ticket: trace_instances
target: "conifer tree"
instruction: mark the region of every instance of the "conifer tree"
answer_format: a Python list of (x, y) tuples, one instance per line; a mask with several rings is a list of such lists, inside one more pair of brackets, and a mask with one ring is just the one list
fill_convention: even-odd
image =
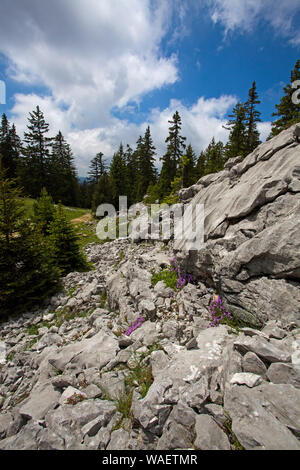
[(55, 208), (52, 197), (48, 194), (46, 189), (43, 188), (40, 196), (33, 206), (34, 217), (33, 218), (34, 223), (41, 229), (44, 235), (48, 235), (50, 223), (54, 220), (55, 214)]
[(205, 153), (206, 152), (202, 151), (199, 156), (196, 167), (196, 175), (198, 180), (202, 178), (205, 174), (206, 164), (206, 158)]
[(162, 162), (162, 168), (159, 179), (158, 184), (160, 197), (170, 193), (171, 189), (171, 184), (174, 179), (176, 175), (177, 169), (178, 164), (181, 157), (186, 146), (185, 143), (186, 137), (181, 136), (180, 132), (181, 130), (181, 118), (177, 110), (173, 116), (173, 120), (167, 122), (172, 125), (169, 128), (169, 135), (165, 141), (168, 145), (165, 155), (161, 158)]
[(53, 246), (36, 227), (29, 223), (26, 217), (21, 197), (21, 190), (17, 188), (15, 180), (7, 179), (0, 160), (0, 314), (5, 314), (23, 309), (40, 300), (46, 296), (56, 291), (59, 285), (60, 270), (54, 265), (54, 257)]
[(293, 70), (291, 71), (290, 82), (283, 88), (284, 94), (280, 101), (279, 105), (275, 105), (276, 111), (271, 115), (279, 118), (272, 123), (272, 130), (269, 139), (279, 134), (283, 130), (293, 124), (300, 122), (300, 104), (295, 104), (292, 99), (293, 94), (296, 91), (293, 87), (293, 83), (298, 80), (300, 80), (300, 60), (298, 59)]
[(204, 174), (208, 174), (217, 172), (223, 169), (224, 167), (224, 146), (222, 142), (220, 141), (216, 143), (214, 138), (213, 138), (204, 153), (205, 153), (205, 167)]
[(178, 175), (180, 178), (180, 185), (181, 189), (189, 187), (195, 183), (195, 173), (196, 157), (191, 144), (189, 144), (184, 155), (180, 158), (178, 168)]
[(53, 140), (47, 136), (49, 129), (49, 124), (46, 122), (43, 114), (38, 105), (28, 119), (29, 123), (27, 127), (29, 131), (24, 133), (24, 141), (26, 145), (22, 152), (24, 156), (22, 160), (22, 183), (27, 194), (28, 194), (35, 198), (39, 195), (43, 187), (47, 188), (49, 183), (48, 172), (50, 152), (50, 147)]
[(246, 124), (246, 110), (245, 105), (239, 102), (234, 108), (232, 114), (228, 116), (230, 118), (227, 123), (228, 127), (224, 126), (227, 130), (230, 130), (229, 140), (225, 148), (225, 156), (226, 160), (233, 157), (242, 156), (246, 156), (246, 147), (245, 149), (247, 135)]
[(138, 168), (138, 186), (136, 200), (141, 201), (145, 195), (149, 186), (154, 184), (157, 176), (156, 173), (155, 164), (154, 166), (156, 150), (151, 137), (150, 126), (148, 126), (145, 132), (144, 137), (139, 139), (137, 148)]
[(124, 150), (122, 143), (121, 143), (118, 151), (114, 155), (110, 167), (110, 176), (111, 192), (111, 196), (112, 204), (116, 207), (118, 207), (119, 201), (119, 196), (126, 196), (129, 192), (129, 186), (127, 170), (126, 161)]
[(59, 131), (52, 142), (52, 147), (48, 167), (49, 176), (48, 189), (53, 198), (56, 203), (60, 201), (66, 205), (77, 205), (79, 196), (78, 195), (79, 190), (78, 186), (77, 173), (74, 163), (74, 157), (71, 148), (60, 131)]
[(248, 99), (245, 104), (246, 112), (246, 131), (245, 154), (247, 155), (251, 153), (261, 142), (259, 133), (257, 129), (257, 123), (261, 121), (260, 117), (261, 113), (256, 109), (256, 105), (260, 104), (256, 87), (256, 82), (254, 81), (249, 91), (248, 95)]
[(113, 201), (111, 200), (112, 194), (112, 192), (110, 180), (108, 173), (105, 170), (104, 172), (100, 178), (97, 185), (93, 195), (92, 205), (92, 209), (93, 213), (96, 213), (96, 211), (99, 205), (104, 204), (109, 204)]
[[(137, 201), (137, 196), (138, 176), (139, 172), (138, 161), (138, 150), (133, 151), (131, 147), (127, 144), (125, 155), (125, 162), (127, 170), (128, 190), (127, 194), (128, 200), (128, 205), (131, 205)], [(139, 144), (139, 139), (138, 142)]]
[(49, 238), (54, 248), (56, 264), (62, 272), (63, 276), (73, 271), (84, 271), (88, 269), (88, 264), (80, 249), (77, 236), (71, 224), (67, 220), (61, 204), (59, 204), (55, 212), (54, 219), (49, 225)]
[(103, 159), (103, 155), (104, 156), (102, 152), (99, 152), (91, 161), (90, 165), (90, 169), (88, 173), (89, 177), (89, 182), (94, 185), (97, 185), (101, 176), (102, 176), (105, 170), (105, 164)]
[(16, 132), (16, 129), (14, 123), (10, 128), (10, 124), (5, 114), (3, 114), (1, 119), (0, 136), (0, 155), (2, 155), (2, 161), (3, 167), (6, 171), (6, 176), (9, 178), (15, 178), (17, 175), (17, 169), (19, 161), (21, 145), (21, 141)]

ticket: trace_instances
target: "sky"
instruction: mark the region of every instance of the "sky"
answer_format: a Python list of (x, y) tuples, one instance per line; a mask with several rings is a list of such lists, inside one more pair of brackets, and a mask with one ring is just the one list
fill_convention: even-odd
[(134, 147), (139, 136), (143, 135), (148, 125), (157, 151), (157, 165), (166, 148), (165, 140), (168, 134), (169, 121), (177, 109), (182, 119), (182, 133), (198, 155), (207, 146), (213, 137), (226, 143), (229, 132), (223, 127), (237, 102), (247, 100), (248, 92), (255, 79), (261, 103), (258, 107), (262, 121), (259, 125), (262, 141), (268, 136), (274, 111), (283, 93), (282, 88), (290, 79), (290, 73), (300, 55), (300, 0), (50, 0), (0, 0), (0, 79), (6, 85), (6, 104), (0, 104), (0, 113), (6, 113), (10, 122), (14, 122), (21, 138), (28, 123), (29, 113), (39, 105), (50, 127), (50, 135), (54, 137), (60, 129), (73, 150), (79, 175), (86, 176), (91, 159), (101, 151), (108, 162), (118, 149), (120, 142)]

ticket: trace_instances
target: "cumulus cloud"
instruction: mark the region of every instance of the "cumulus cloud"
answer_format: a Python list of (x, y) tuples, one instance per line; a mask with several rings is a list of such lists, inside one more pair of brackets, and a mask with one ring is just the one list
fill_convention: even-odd
[(274, 29), (274, 33), (288, 38), (291, 44), (296, 45), (300, 45), (299, 30), (295, 23), (295, 16), (300, 10), (299, 0), (286, 0), (282, 1), (274, 0), (204, 0), (210, 9), (211, 20), (215, 23), (220, 23), (224, 26), (226, 35), (230, 32), (239, 29), (243, 31), (250, 32), (258, 25), (260, 21), (264, 21), (270, 24)]
[(167, 57), (160, 54), (159, 44), (165, 32), (168, 1), (161, 4), (144, 0), (119, 0), (115, 2), (108, 0), (53, 0), (49, 3), (38, 0), (14, 0), (2, 0), (1, 5), (0, 32), (0, 50), (10, 60), (9, 75), (19, 82), (35, 85), (43, 85), (49, 89), (56, 103), (68, 108), (74, 124), (81, 129), (98, 124), (105, 124), (110, 118), (110, 109), (114, 106), (123, 106), (132, 101), (138, 102), (145, 93), (175, 82), (178, 77), (176, 62), (176, 56)]
[(169, 122), (177, 109), (182, 119), (182, 135), (187, 136), (187, 143), (191, 143), (197, 155), (207, 146), (213, 137), (226, 143), (228, 136), (228, 131), (223, 128), (226, 122), (225, 116), (237, 102), (237, 97), (224, 95), (219, 98), (206, 99), (202, 96), (192, 106), (186, 106), (179, 100), (171, 100), (169, 106), (163, 109), (152, 109), (147, 120), (138, 125), (129, 121), (116, 118), (111, 118), (108, 126), (73, 130), (67, 117), (69, 111), (62, 111), (51, 97), (41, 97), (34, 94), (29, 95), (17, 94), (15, 105), (12, 110), (12, 119), (16, 124), (18, 132), (22, 133), (27, 128), (24, 119), (35, 106), (39, 105), (50, 125), (52, 136), (61, 129), (71, 146), (76, 157), (76, 162), (80, 175), (85, 175), (91, 159), (97, 152), (102, 151), (106, 158), (110, 158), (117, 149), (120, 143), (128, 144), (134, 147), (139, 135), (143, 135), (148, 125), (150, 125), (152, 135), (157, 151), (157, 166), (160, 167), (160, 157), (165, 153), (166, 147), (165, 140), (168, 135)]
[[(158, 161), (165, 151), (165, 139), (168, 134), (169, 121), (176, 110), (181, 114), (183, 126), (182, 132), (198, 153), (207, 146), (212, 137), (226, 142), (229, 133), (222, 127), (226, 121), (225, 117), (238, 99), (232, 96), (207, 99), (201, 97), (189, 107), (178, 100), (171, 100), (166, 109), (152, 109), (141, 125), (112, 115), (112, 110), (128, 110), (140, 103), (147, 93), (175, 83), (179, 78), (179, 67), (176, 55), (162, 54), (161, 44), (173, 24), (171, 41), (177, 41), (176, 35), (178, 31), (184, 32), (184, 23), (191, 3), (182, 4), (179, 0), (75, 0), (54, 0), (47, 2), (36, 0), (2, 0), (0, 23), (0, 52), (7, 57), (9, 64), (7, 74), (19, 83), (30, 85), (31, 94), (18, 93), (14, 97), (15, 101), (10, 113), (20, 135), (26, 130), (27, 116), (39, 104), (50, 126), (52, 136), (61, 130), (72, 147), (80, 175), (86, 174), (91, 158), (101, 150), (107, 158), (111, 157), (121, 142), (134, 146), (138, 137), (144, 134), (146, 127), (150, 125), (153, 139), (157, 149)], [(212, 11), (214, 21), (221, 21), (217, 7), (221, 7), (221, 0), (217, 0)], [(227, 17), (226, 22), (231, 29), (238, 26), (238, 20)], [(42, 86), (45, 94), (36, 93), (36, 86)], [(262, 126), (263, 133), (267, 134), (267, 125)], [(174, 23), (175, 8), (178, 21)]]

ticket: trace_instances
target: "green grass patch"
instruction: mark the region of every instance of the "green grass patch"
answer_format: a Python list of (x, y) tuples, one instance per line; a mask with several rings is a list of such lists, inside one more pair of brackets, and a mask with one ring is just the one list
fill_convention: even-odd
[(151, 366), (146, 366), (141, 363), (139, 363), (128, 375), (125, 380), (125, 384), (128, 389), (132, 390), (137, 384), (141, 389), (141, 393), (143, 399), (146, 396), (150, 387), (153, 382), (152, 370)]
[(177, 275), (176, 271), (171, 271), (171, 267), (168, 268), (163, 270), (157, 273), (154, 273), (152, 276), (151, 282), (154, 287), (159, 281), (164, 281), (167, 287), (171, 288), (174, 290), (178, 289), (177, 288)]

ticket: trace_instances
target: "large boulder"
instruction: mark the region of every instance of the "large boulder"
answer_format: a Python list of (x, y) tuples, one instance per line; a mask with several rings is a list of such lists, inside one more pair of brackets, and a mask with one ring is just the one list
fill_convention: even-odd
[[(299, 226), (300, 208), (300, 144), (294, 141), (295, 125), (271, 140), (261, 145), (243, 160), (239, 158), (231, 161), (222, 172), (202, 178), (197, 185), (198, 191), (186, 208), (196, 207), (198, 203), (204, 205), (204, 242), (191, 251), (187, 237), (175, 241), (174, 248), (183, 270), (194, 274), (208, 285), (216, 287), (223, 298), (229, 310), (245, 321), (253, 325), (260, 325), (271, 319), (281, 319), (285, 324), (295, 322), (300, 325), (299, 305), (300, 301), (299, 281), (300, 277), (300, 230)], [(200, 223), (196, 230), (201, 230)]]

